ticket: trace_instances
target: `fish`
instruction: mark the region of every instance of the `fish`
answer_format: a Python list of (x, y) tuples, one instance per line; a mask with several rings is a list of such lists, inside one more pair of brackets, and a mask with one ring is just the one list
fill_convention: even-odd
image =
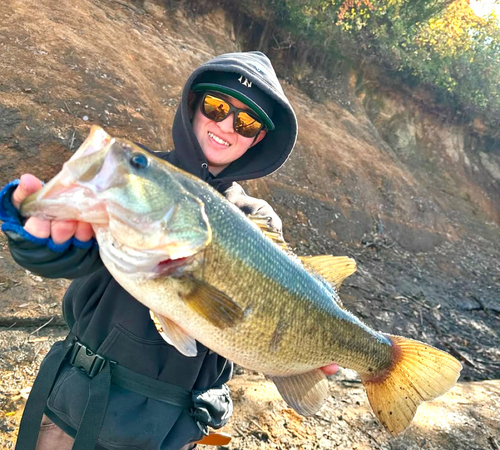
[(197, 341), (240, 366), (260, 372), (273, 381), (286, 403), (304, 417), (315, 414), (328, 399), (328, 380), (321, 368), (333, 362), (357, 372), (365, 388), (374, 413), (384, 427), (395, 436), (409, 426), (420, 404), (442, 395), (456, 384), (463, 366), (453, 356), (428, 344), (372, 329), (344, 307), (338, 294), (342, 281), (356, 271), (356, 262), (348, 256), (296, 256), (284, 241), (280, 233), (270, 228), (265, 217), (247, 216), (204, 181), (172, 165), (128, 140), (112, 137), (95, 125), (86, 140), (52, 180), (21, 203), (20, 212), (23, 217), (35, 216), (52, 220), (78, 220), (92, 224), (103, 264), (121, 286), (150, 310), (165, 340), (188, 358), (197, 355)]

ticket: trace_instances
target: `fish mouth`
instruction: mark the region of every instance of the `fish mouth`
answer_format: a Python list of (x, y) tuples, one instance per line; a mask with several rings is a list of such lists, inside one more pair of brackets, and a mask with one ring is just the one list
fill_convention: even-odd
[(104, 203), (97, 199), (90, 189), (75, 183), (69, 183), (64, 185), (47, 185), (37, 192), (25, 199), (20, 208), (20, 213), (23, 217), (36, 216), (48, 220), (54, 220), (58, 221), (67, 220), (75, 220), (92, 223), (104, 224), (108, 222), (108, 215)]
[(180, 275), (186, 270), (182, 270), (192, 265), (196, 258), (197, 254), (191, 256), (178, 258), (179, 259), (167, 259), (159, 263), (154, 271), (156, 274), (156, 276), (171, 276)]
[[(77, 220), (92, 223), (103, 223), (107, 221), (105, 208), (85, 183), (78, 182), (79, 179), (83, 180), (91, 178), (101, 170), (104, 161), (102, 155), (108, 145), (112, 142), (112, 138), (101, 127), (93, 126), (89, 136), (74, 154), (64, 165), (60, 172), (38, 191), (27, 197), (20, 206), (20, 214), (24, 217), (35, 216), (50, 220)], [(85, 160), (86, 164), (80, 164), (80, 160)]]
[(162, 276), (179, 276), (186, 272), (194, 270), (202, 259), (203, 251), (197, 248), (183, 248), (181, 253), (175, 246), (148, 249), (136, 248), (118, 241), (107, 226), (99, 226), (95, 228), (96, 236), (99, 246), (100, 255), (103, 262), (107, 267), (112, 266), (118, 271), (135, 278), (156, 278)]

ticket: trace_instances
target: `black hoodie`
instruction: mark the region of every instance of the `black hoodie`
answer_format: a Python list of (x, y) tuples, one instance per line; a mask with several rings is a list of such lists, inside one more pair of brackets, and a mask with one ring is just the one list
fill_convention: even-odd
[[(268, 58), (262, 52), (249, 52), (247, 53), (230, 53), (219, 56), (200, 66), (188, 79), (183, 90), (181, 102), (174, 119), (173, 134), (174, 144), (176, 149), (174, 163), (179, 167), (209, 182), (215, 187), (235, 181), (260, 178), (270, 174), (282, 166), (289, 156), (295, 144), (297, 133), (297, 123), (295, 115), (291, 106), (283, 91), (278, 79)], [(212, 181), (210, 181), (207, 166), (207, 162), (195, 136), (190, 121), (190, 112), (188, 106), (188, 93), (200, 78), (206, 79), (206, 72), (222, 72), (232, 72), (245, 77), (256, 86), (275, 100), (276, 104), (272, 118), (276, 128), (267, 134), (263, 140), (249, 150), (239, 159), (231, 164)]]
[[(173, 125), (174, 151), (157, 155), (206, 181), (246, 213), (266, 216), (274, 228), (281, 230), (281, 222), (270, 206), (264, 201), (247, 196), (243, 190), (235, 181), (260, 178), (278, 169), (290, 155), (296, 140), (297, 124), (294, 113), (284, 93), (268, 58), (260, 52), (226, 54), (217, 57), (195, 70), (186, 83)], [(49, 239), (37, 239), (23, 230), (21, 219), (10, 202), (11, 194), (17, 183), (11, 183), (0, 193), (0, 218), (5, 222), (1, 228), (7, 234), (12, 255), (20, 265), (44, 277), (74, 279), (63, 299), (63, 315), (73, 334), (90, 349), (140, 374), (196, 392), (221, 387), (231, 376), (232, 364), (199, 343), (197, 357), (187, 358), (161, 339), (150, 317), (148, 309), (128, 294), (111, 276), (100, 260), (95, 242), (83, 243), (73, 239), (62, 245), (56, 245)], [(207, 161), (199, 145), (192, 128), (188, 103), (189, 92), (199, 77), (211, 71), (223, 71), (241, 74), (273, 98), (276, 103), (272, 118), (276, 128), (238, 160), (231, 164), (215, 177), (209, 173)], [(198, 439), (203, 435), (191, 413), (181, 408), (149, 398), (112, 384), (106, 412), (98, 441), (98, 447), (107, 449), (124, 448), (147, 450), (177, 450), (188, 442)], [(89, 379), (84, 372), (66, 363), (62, 368), (47, 403), (46, 415), (73, 436), (79, 426), (89, 395)], [(212, 399), (226, 417), (230, 415), (231, 405), (225, 391), (216, 391)], [(48, 364), (44, 361), (39, 374)]]

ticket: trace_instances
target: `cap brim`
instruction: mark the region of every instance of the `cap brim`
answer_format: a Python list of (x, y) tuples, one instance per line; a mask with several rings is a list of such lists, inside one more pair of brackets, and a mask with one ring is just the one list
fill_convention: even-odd
[(235, 98), (243, 103), (254, 111), (264, 123), (267, 129), (271, 131), (275, 129), (275, 125), (265, 111), (249, 98), (240, 92), (228, 87), (216, 84), (208, 83), (201, 83), (193, 86), (193, 91), (197, 92), (202, 91), (207, 91), (211, 90), (223, 93), (231, 96)]

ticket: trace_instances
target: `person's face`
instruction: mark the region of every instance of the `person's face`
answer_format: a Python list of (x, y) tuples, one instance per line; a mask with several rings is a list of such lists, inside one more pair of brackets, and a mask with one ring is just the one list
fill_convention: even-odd
[[(209, 170), (213, 175), (217, 175), (231, 163), (241, 157), (248, 149), (262, 140), (267, 132), (262, 129), (256, 138), (246, 138), (237, 133), (233, 128), (234, 114), (233, 112), (221, 122), (216, 122), (209, 119), (203, 115), (200, 109), (200, 105), (197, 105), (193, 119), (193, 129), (202, 150), (208, 162)], [(216, 94), (228, 101), (237, 108), (250, 110), (245, 104), (230, 96), (222, 94)]]

